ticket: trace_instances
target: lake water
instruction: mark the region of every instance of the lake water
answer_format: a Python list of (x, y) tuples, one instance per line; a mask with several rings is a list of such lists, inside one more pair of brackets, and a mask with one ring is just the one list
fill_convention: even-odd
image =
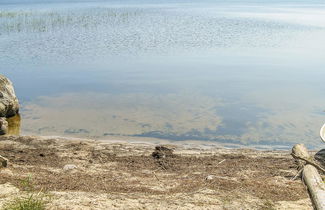
[(21, 103), (21, 124), (20, 133), (24, 135), (47, 135), (81, 137), (103, 139), (150, 137), (174, 140), (193, 140), (212, 141), (242, 145), (269, 145), (275, 148), (289, 147), (296, 142), (302, 142), (314, 148), (323, 146), (317, 133), (325, 120), (325, 1), (214, 1), (210, 0), (196, 1), (177, 0), (173, 1), (87, 1), (75, 1), (0, 0), (0, 72), (12, 80)]

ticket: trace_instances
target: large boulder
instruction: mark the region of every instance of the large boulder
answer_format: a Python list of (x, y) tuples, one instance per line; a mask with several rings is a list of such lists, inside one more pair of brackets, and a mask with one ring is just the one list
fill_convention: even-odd
[(9, 79), (2, 75), (0, 75), (0, 117), (10, 117), (14, 116), (18, 113), (19, 109), (19, 103), (14, 90), (12, 83)]

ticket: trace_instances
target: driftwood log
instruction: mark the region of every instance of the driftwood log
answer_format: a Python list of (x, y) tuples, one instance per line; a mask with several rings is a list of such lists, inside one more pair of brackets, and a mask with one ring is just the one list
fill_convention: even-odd
[(315, 209), (320, 210), (325, 210), (325, 185), (317, 169), (318, 169), (324, 172), (324, 169), (315, 162), (313, 157), (309, 154), (307, 149), (306, 148), (303, 144), (296, 144), (292, 149), (292, 156), (297, 159), (305, 161), (306, 166), (303, 166), (302, 173), (302, 177), (303, 181), (307, 187), (311, 199)]

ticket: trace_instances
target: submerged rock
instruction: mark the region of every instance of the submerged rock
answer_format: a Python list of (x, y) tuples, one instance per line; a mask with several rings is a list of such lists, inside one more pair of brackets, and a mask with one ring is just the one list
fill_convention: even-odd
[(0, 117), (10, 117), (14, 116), (18, 113), (19, 109), (19, 103), (14, 90), (12, 83), (9, 79), (2, 75), (0, 75)]

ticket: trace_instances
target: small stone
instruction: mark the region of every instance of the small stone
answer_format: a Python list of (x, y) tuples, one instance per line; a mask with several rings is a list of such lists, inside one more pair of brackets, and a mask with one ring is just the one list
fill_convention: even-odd
[(64, 166), (63, 169), (65, 171), (72, 170), (77, 168), (77, 166), (73, 164), (68, 164)]
[(2, 168), (7, 167), (8, 163), (8, 159), (7, 159), (0, 155), (0, 168)]
[(209, 175), (204, 179), (207, 180), (212, 180), (216, 177), (213, 175)]

